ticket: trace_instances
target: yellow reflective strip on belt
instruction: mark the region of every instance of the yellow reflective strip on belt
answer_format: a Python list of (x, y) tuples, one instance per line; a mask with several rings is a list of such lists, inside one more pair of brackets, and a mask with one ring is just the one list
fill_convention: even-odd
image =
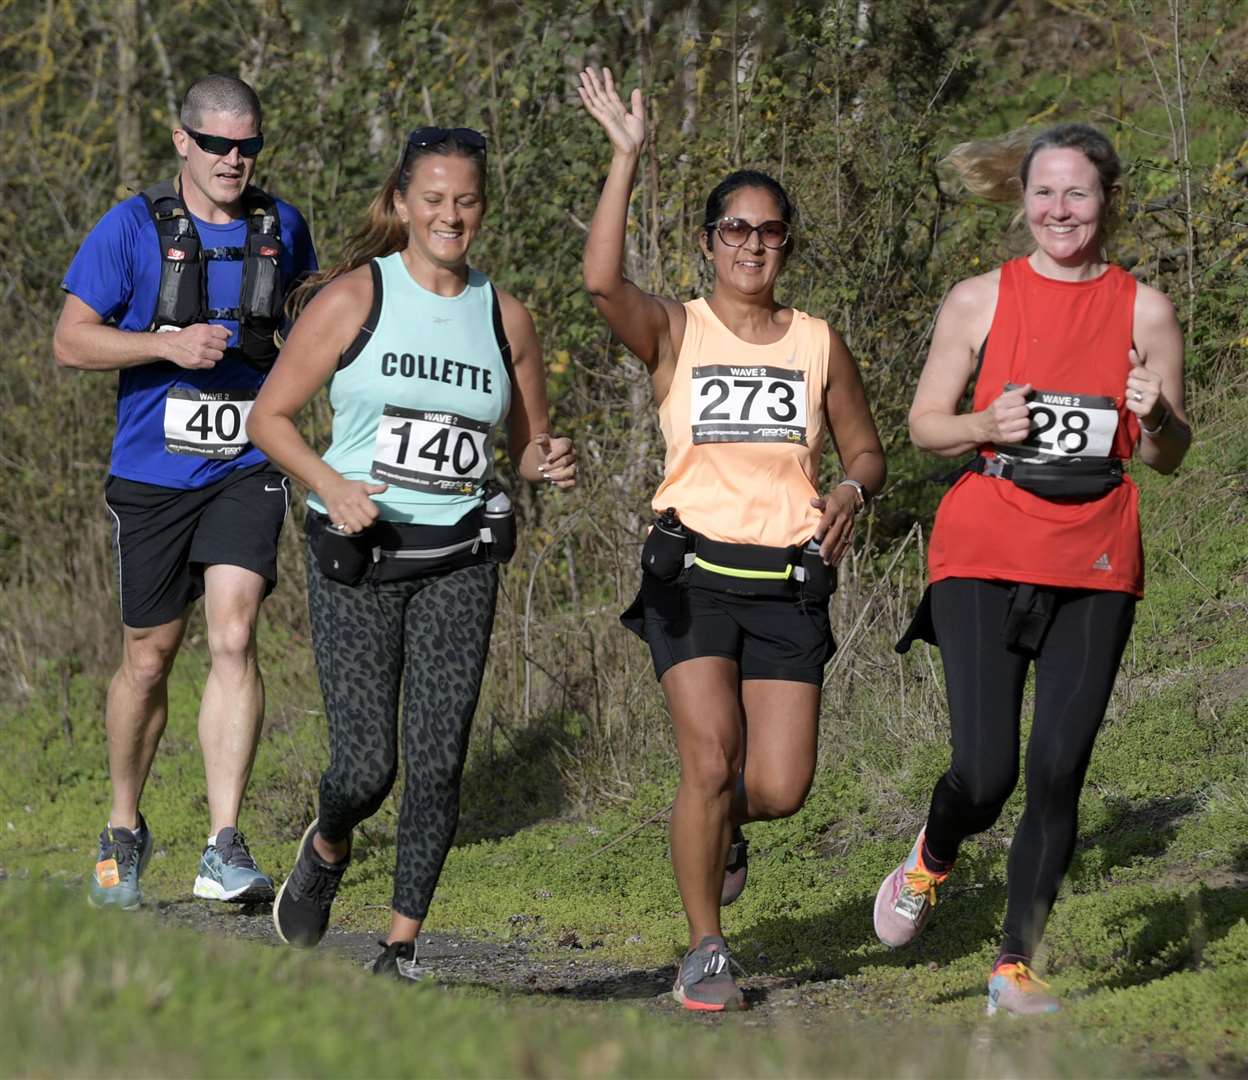
[(738, 578), (754, 579), (784, 580), (791, 577), (793, 568), (791, 564), (787, 565), (783, 571), (773, 571), (753, 570), (724, 566), (709, 562), (695, 555), (694, 564), (710, 572)]

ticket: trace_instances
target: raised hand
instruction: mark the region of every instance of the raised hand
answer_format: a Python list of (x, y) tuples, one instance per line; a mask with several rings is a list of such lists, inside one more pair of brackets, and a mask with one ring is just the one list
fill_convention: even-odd
[(979, 441), (986, 443), (1011, 444), (1021, 443), (1027, 438), (1030, 428), (1030, 413), (1025, 399), (1034, 387), (1028, 384), (1005, 391), (978, 414), (982, 434)]
[(620, 154), (635, 156), (639, 154), (645, 140), (644, 105), (640, 89), (633, 89), (631, 96), (631, 108), (627, 108), (617, 92), (610, 68), (597, 69), (591, 66), (581, 72), (577, 89), (586, 110), (605, 130), (615, 151)]

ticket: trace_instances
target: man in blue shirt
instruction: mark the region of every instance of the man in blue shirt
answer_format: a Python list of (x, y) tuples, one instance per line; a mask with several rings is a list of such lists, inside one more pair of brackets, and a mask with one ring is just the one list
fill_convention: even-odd
[(141, 903), (139, 880), (154, 845), (138, 804), (167, 718), (167, 677), (185, 631), (191, 603), (203, 595), (211, 664), (198, 717), (211, 831), (193, 888), (196, 897), (251, 902), (273, 898), (272, 881), (256, 865), (236, 825), (262, 724), (264, 697), (254, 635), (260, 604), (276, 581), (277, 542), (288, 505), (287, 481), (246, 439), (245, 418), (276, 354), (272, 331), (289, 288), (317, 266), (305, 219), (292, 206), (249, 186), (263, 142), (261, 104), (250, 86), (234, 77), (211, 74), (189, 88), (171, 138), (181, 164), (178, 177), (109, 209), (85, 239), (62, 282), (67, 295), (53, 338), (59, 366), (118, 373), (117, 426), (105, 492), (117, 557), (123, 633), (123, 660), (109, 687), (106, 710), (112, 803), (88, 893), (93, 903), (130, 909)]

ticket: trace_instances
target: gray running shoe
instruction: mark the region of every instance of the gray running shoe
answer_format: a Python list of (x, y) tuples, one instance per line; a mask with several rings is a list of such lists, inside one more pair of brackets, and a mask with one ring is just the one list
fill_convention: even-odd
[(720, 907), (730, 905), (738, 899), (746, 886), (748, 871), (748, 843), (743, 834), (742, 829), (738, 826), (733, 828), (725, 866), (725, 871), (721, 891)]
[(229, 827), (219, 830), (215, 844), (207, 845), (203, 853), (192, 893), (198, 898), (240, 903), (262, 902), (274, 899), (273, 881), (259, 869), (249, 851), (243, 834), (235, 829)]
[(689, 951), (680, 965), (672, 992), (674, 997), (684, 1008), (696, 1011), (734, 1011), (747, 1009), (747, 1003), (732, 974), (731, 966), (735, 965), (723, 937), (709, 935), (701, 939), (696, 948)]
[(378, 942), (382, 951), (373, 964), (371, 969), (373, 974), (400, 980), (418, 981), (432, 975), (432, 968), (418, 963), (416, 945), (415, 941), (387, 943), (384, 939)]
[(350, 854), (339, 863), (329, 864), (316, 854), (313, 843), (319, 819), (314, 819), (303, 835), (294, 867), (279, 891), (273, 906), (274, 926), (283, 941), (293, 946), (312, 947), (319, 943), (328, 926), (331, 906), (350, 860)]
[(142, 898), (139, 880), (150, 858), (155, 843), (140, 813), (137, 830), (106, 826), (99, 836), (99, 853), (89, 885), (88, 900), (95, 907), (117, 907), (123, 910), (133, 910), (141, 906)]

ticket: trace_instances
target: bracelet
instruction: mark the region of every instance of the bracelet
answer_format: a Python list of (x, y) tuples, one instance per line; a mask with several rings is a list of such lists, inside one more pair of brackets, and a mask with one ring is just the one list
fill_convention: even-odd
[(1140, 418), (1139, 425), (1142, 433), (1150, 437), (1154, 437), (1161, 433), (1168, 423), (1171, 417), (1171, 413), (1169, 409), (1163, 407), (1163, 413), (1162, 417), (1155, 427), (1151, 429), (1144, 425), (1143, 418)]
[(867, 495), (866, 490), (863, 484), (856, 480), (847, 478), (841, 481), (837, 486), (850, 486), (855, 490), (857, 504), (855, 514), (862, 511), (865, 507), (867, 500)]

